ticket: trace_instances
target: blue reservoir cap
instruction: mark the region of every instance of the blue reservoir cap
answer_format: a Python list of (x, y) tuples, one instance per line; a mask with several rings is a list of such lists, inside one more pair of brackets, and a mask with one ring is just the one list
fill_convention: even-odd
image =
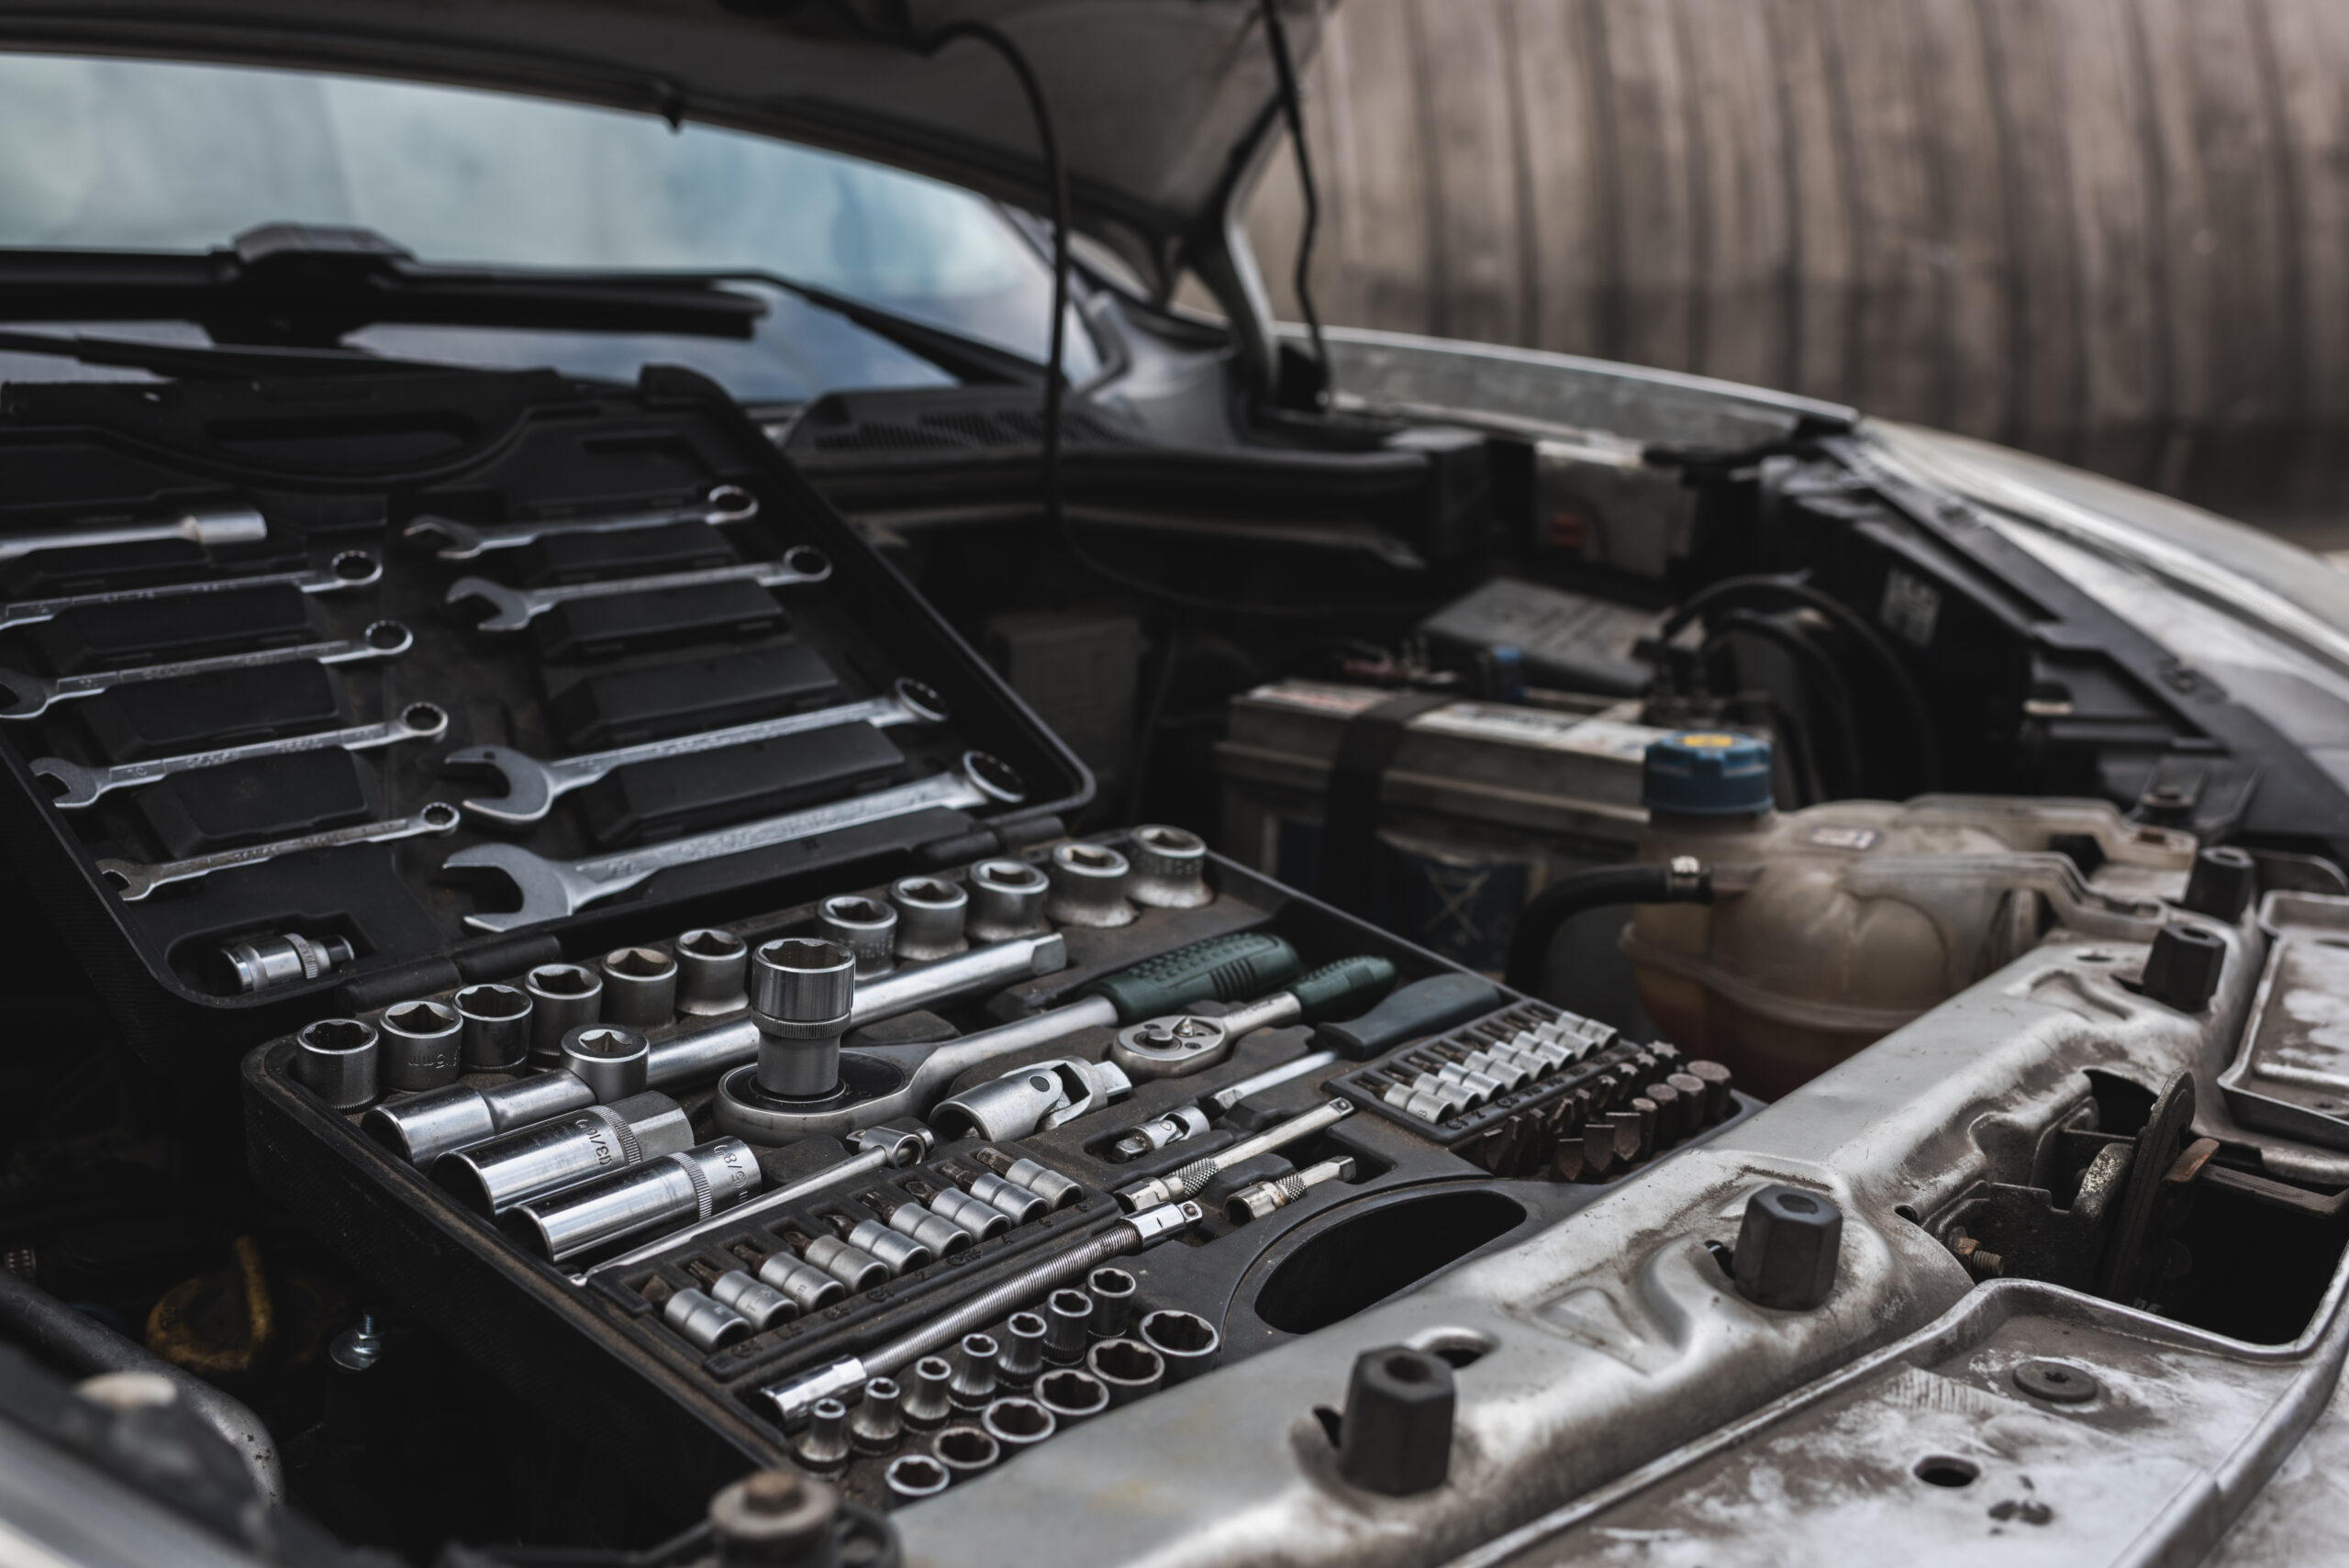
[(1725, 731), (1691, 730), (1675, 732), (1649, 744), (1643, 758), (1642, 803), (1651, 811), (1702, 816), (1760, 814), (1773, 808), (1771, 745), (1765, 740)]

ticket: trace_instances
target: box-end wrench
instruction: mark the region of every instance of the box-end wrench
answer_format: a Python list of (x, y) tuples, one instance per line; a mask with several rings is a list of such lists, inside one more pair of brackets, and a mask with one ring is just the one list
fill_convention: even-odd
[(696, 504), (589, 515), (526, 519), (490, 524), (473, 524), (433, 514), (417, 515), (404, 529), (403, 537), (413, 542), (445, 541), (434, 552), (443, 562), (471, 561), (488, 551), (522, 546), (550, 536), (614, 532), (692, 522), (719, 526), (750, 520), (760, 511), (758, 499), (741, 486), (724, 484), (712, 487)]
[(267, 522), (261, 513), (249, 506), (195, 508), (172, 519), (129, 521), (115, 519), (59, 529), (14, 535), (0, 540), (0, 562), (42, 551), (184, 539), (205, 546), (261, 541), (267, 537)]
[(454, 831), (462, 815), (452, 804), (433, 803), (406, 817), (364, 823), (276, 841), (225, 851), (190, 860), (150, 865), (113, 859), (99, 859), (96, 868), (125, 902), (140, 901), (161, 885), (202, 878), (217, 872), (308, 851), (354, 844), (389, 841)]
[(520, 894), (520, 907), (509, 912), (478, 912), (464, 917), (473, 929), (500, 933), (565, 917), (590, 904), (633, 887), (663, 871), (851, 828), (930, 808), (969, 809), (1020, 801), (1025, 788), (1008, 764), (975, 751), (964, 754), (959, 769), (884, 790), (698, 835), (571, 862), (552, 861), (510, 843), (472, 845), (447, 858), (443, 871), (495, 871), (504, 874)]
[(360, 637), (49, 678), (0, 667), (0, 721), (36, 718), (53, 705), (124, 685), (287, 663), (312, 662), (334, 664), (399, 657), (413, 646), (413, 634), (397, 621), (384, 620), (371, 624)]
[(487, 745), (460, 749), (444, 759), (443, 766), (451, 772), (489, 772), (497, 774), (507, 786), (503, 795), (462, 800), (464, 807), (477, 816), (503, 826), (524, 826), (543, 820), (559, 796), (599, 780), (616, 769), (641, 762), (709, 751), (862, 721), (879, 727), (916, 723), (942, 723), (948, 717), (942, 697), (921, 683), (901, 678), (891, 695), (543, 762), (509, 746)]
[(146, 784), (174, 773), (234, 762), (324, 750), (362, 751), (414, 740), (433, 740), (444, 733), (450, 721), (445, 711), (430, 702), (407, 704), (395, 717), (374, 723), (203, 751), (92, 768), (54, 757), (38, 758), (29, 764), (31, 773), (61, 787), (51, 804), (63, 811), (86, 807), (112, 790)]
[(600, 580), (532, 588), (517, 588), (480, 576), (462, 576), (447, 591), (444, 601), (452, 606), (474, 599), (490, 605), (492, 612), (475, 626), (483, 632), (523, 631), (536, 617), (562, 604), (590, 598), (644, 594), (732, 583), (748, 583), (769, 588), (823, 582), (833, 570), (827, 555), (812, 546), (797, 546), (789, 550), (777, 561), (629, 578)]
[(371, 586), (383, 576), (383, 564), (366, 550), (353, 550), (337, 553), (325, 568), (241, 576), (210, 578), (36, 600), (24, 600), (0, 605), (0, 630), (47, 621), (72, 610), (277, 585), (290, 586), (305, 594), (321, 594)]

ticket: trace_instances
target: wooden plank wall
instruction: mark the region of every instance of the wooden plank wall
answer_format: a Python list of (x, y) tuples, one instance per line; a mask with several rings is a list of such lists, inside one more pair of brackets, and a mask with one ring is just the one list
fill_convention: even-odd
[[(1845, 399), (1871, 411), (2012, 443), (2273, 523), (2349, 517), (2349, 0), (1342, 0), (1308, 83), (1325, 221), (1315, 290), (1328, 320), (1595, 354)], [(1251, 228), (1285, 316), (1297, 217), (1293, 170), (1284, 154), (1256, 193)]]

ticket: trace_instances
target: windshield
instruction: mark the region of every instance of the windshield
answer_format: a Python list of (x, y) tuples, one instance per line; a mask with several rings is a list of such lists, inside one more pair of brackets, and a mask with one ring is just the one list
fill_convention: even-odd
[[(757, 136), (509, 95), (317, 73), (64, 56), (0, 56), (0, 247), (207, 250), (262, 223), (292, 222), (370, 228), (429, 261), (565, 267), (764, 272), (823, 288), (1042, 361), (1050, 311), (1050, 267), (1006, 213), (973, 193), (886, 168)], [(744, 400), (799, 400), (827, 388), (938, 383), (947, 378), (923, 360), (775, 291), (756, 289), (771, 308), (753, 342), (404, 327), (373, 327), (346, 341), (385, 353), (625, 377), (648, 360), (689, 364), (717, 377)], [(6, 357), (0, 376), (46, 380), (74, 373), (54, 361)], [(1071, 317), (1067, 373), (1079, 381), (1096, 368), (1090, 344)], [(128, 336), (120, 323), (90, 329)]]

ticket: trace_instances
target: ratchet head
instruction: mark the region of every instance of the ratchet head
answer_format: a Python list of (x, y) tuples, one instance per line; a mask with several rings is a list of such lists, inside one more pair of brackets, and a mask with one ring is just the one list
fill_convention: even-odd
[(48, 679), (29, 673), (0, 667), (0, 719), (20, 719), (39, 717), (55, 701), (56, 688)]
[(519, 906), (512, 911), (470, 913), (464, 922), (477, 930), (503, 932), (568, 917), (581, 906), (583, 895), (596, 891), (592, 885), (576, 885), (565, 867), (513, 844), (493, 842), (469, 846), (451, 854), (443, 862), (444, 872), (493, 872), (504, 874), (519, 895)]
[(478, 773), (495, 775), (505, 786), (502, 795), (464, 798), (462, 806), (476, 816), (501, 825), (523, 826), (541, 821), (550, 812), (554, 795), (551, 775), (542, 763), (516, 749), (495, 744), (462, 748), (448, 754), (443, 765), (452, 773)]
[(1221, 1060), (1230, 1046), (1230, 1029), (1222, 1019), (1193, 1014), (1177, 1014), (1155, 1018), (1129, 1027), (1118, 1032), (1108, 1055), (1133, 1078), (1151, 1078), (1183, 1075), (1201, 1070)]
[(477, 623), (476, 629), (490, 632), (507, 632), (524, 630), (534, 617), (531, 598), (518, 590), (487, 578), (467, 574), (451, 584), (444, 595), (444, 602), (452, 606), (475, 599), (490, 606), (490, 614)]
[(470, 525), (440, 515), (426, 514), (414, 517), (403, 531), (403, 538), (417, 543), (429, 543), (436, 539), (440, 541), (435, 556), (441, 561), (464, 561), (475, 559), (485, 551), (486, 544), (481, 533)]

